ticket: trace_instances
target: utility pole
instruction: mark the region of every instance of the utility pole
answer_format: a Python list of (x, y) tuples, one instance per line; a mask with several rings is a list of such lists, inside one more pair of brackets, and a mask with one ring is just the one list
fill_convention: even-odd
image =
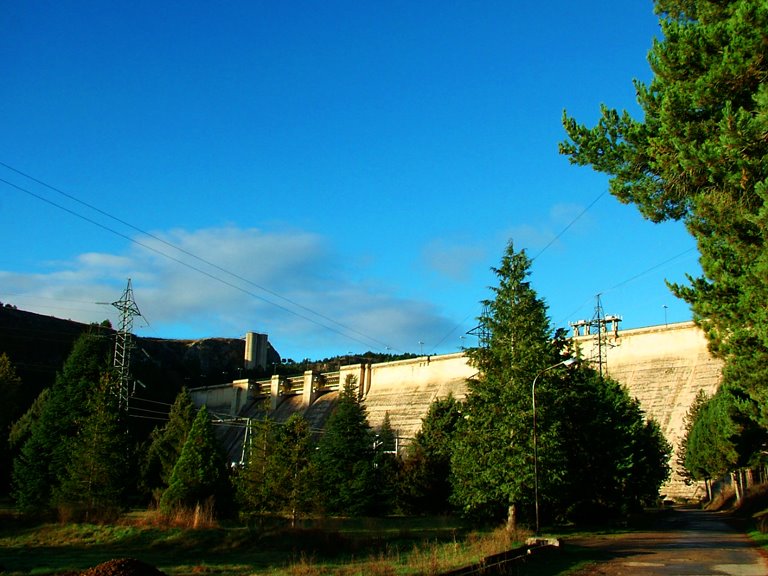
[(488, 317), (489, 313), (488, 305), (485, 305), (481, 317), (481, 323), (474, 328), (466, 332), (466, 334), (476, 336), (478, 339), (478, 348), (488, 348), (490, 344), (490, 332), (487, 326), (484, 322)]
[(611, 345), (608, 340), (608, 335), (609, 331), (613, 333), (613, 339), (618, 338), (619, 323), (623, 319), (619, 316), (613, 315), (606, 316), (604, 313), (600, 294), (596, 294), (596, 301), (595, 312), (591, 320), (581, 320), (570, 323), (574, 331), (574, 337), (583, 336), (593, 336), (593, 343), (592, 354), (590, 361), (596, 365), (601, 378), (604, 376), (604, 371), (607, 370), (607, 349)]
[(113, 366), (117, 370), (119, 388), (118, 393), (120, 410), (128, 410), (128, 405), (130, 374), (130, 362), (133, 345), (132, 333), (134, 317), (142, 315), (134, 299), (131, 279), (129, 278), (125, 290), (120, 299), (111, 304), (120, 311), (120, 319), (119, 328), (116, 334), (116, 340)]

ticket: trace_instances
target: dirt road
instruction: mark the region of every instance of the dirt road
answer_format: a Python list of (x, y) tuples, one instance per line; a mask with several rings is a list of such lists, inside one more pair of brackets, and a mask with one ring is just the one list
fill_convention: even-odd
[(739, 576), (768, 576), (768, 556), (743, 533), (733, 526), (728, 516), (722, 513), (685, 509), (675, 509), (650, 531), (585, 539), (567, 540), (565, 544), (597, 549), (605, 559), (578, 572), (578, 576), (657, 576), (716, 575)]

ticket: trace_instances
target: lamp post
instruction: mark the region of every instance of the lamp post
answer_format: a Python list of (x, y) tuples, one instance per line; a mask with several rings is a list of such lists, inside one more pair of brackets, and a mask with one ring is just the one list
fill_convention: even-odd
[(546, 372), (560, 366), (569, 366), (577, 360), (573, 358), (567, 358), (538, 372), (534, 378), (532, 385), (532, 391), (533, 429), (534, 468), (534, 488), (535, 510), (535, 533), (539, 534), (539, 511), (538, 488), (538, 460), (537, 437), (537, 423), (536, 400), (535, 393), (536, 383), (539, 377)]

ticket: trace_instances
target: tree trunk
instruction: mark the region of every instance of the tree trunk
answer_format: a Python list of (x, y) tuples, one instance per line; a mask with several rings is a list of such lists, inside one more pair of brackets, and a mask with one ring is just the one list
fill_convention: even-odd
[(512, 533), (516, 532), (517, 530), (516, 505), (514, 503), (509, 506), (508, 511), (508, 515), (506, 527), (507, 532)]
[(707, 496), (707, 501), (710, 502), (712, 501), (712, 494), (711, 479), (707, 478), (706, 480), (705, 478), (705, 484)]
[(736, 501), (737, 505), (741, 503), (741, 488), (739, 478), (737, 473), (732, 472), (730, 476), (731, 476), (731, 482), (733, 486), (735, 491)]

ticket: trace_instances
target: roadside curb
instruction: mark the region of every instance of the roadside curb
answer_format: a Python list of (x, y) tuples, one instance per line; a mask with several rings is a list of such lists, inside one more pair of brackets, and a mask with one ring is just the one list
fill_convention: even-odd
[(466, 576), (487, 574), (504, 575), (510, 568), (526, 561), (534, 556), (538, 556), (558, 550), (561, 545), (559, 540), (555, 538), (529, 538), (524, 546), (486, 557), (477, 563), (447, 572), (443, 572), (440, 576)]

